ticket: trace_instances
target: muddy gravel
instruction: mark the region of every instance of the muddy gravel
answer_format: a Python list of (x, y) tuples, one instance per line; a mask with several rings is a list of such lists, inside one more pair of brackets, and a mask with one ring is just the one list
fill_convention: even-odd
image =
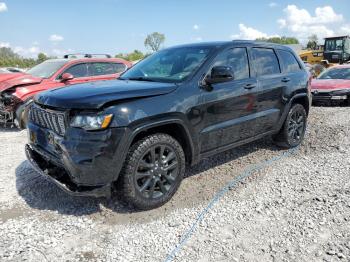
[[(26, 131), (18, 131), (4, 128), (0, 129), (0, 261), (194, 261), (350, 261), (350, 107), (314, 107), (311, 111), (307, 136), (302, 146), (295, 152), (284, 151), (277, 148), (267, 139), (246, 145), (205, 160), (187, 171), (186, 176), (178, 192), (170, 202), (161, 208), (145, 212), (138, 212), (116, 199), (111, 200), (71, 197), (46, 180), (33, 170), (25, 159), (23, 147), (26, 141)], [(231, 181), (255, 167), (260, 168), (226, 192), (214, 203), (210, 201)], [(196, 225), (197, 217), (205, 208), (207, 210)]]

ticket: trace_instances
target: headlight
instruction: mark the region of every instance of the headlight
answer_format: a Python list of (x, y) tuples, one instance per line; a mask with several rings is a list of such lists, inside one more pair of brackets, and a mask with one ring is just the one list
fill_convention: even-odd
[(71, 121), (70, 126), (75, 127), (82, 128), (86, 130), (95, 130), (104, 129), (108, 127), (113, 117), (113, 114), (104, 114), (102, 115), (78, 115), (74, 117)]

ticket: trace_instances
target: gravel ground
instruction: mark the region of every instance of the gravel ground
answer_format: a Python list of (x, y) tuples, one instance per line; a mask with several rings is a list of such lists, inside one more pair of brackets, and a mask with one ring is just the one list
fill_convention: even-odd
[[(205, 208), (218, 191), (248, 168), (277, 156), (284, 152), (273, 146), (269, 139), (246, 145), (205, 160), (187, 171), (187, 175), (178, 192), (170, 202), (161, 208), (145, 212), (138, 212), (114, 199), (110, 201), (99, 199), (70, 197), (35, 172), (25, 159), (23, 146), (26, 141), (26, 131), (0, 129), (0, 261), (164, 261), (191, 226), (200, 212)], [(350, 261), (350, 118), (350, 108), (328, 108), (314, 107), (311, 112), (306, 140), (298, 151), (277, 161), (258, 171), (229, 191), (214, 204), (188, 240), (175, 256), (173, 261)]]

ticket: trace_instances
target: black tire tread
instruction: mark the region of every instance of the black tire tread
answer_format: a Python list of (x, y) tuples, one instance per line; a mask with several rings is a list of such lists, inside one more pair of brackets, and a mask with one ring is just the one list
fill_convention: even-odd
[[(137, 208), (142, 210), (146, 210), (156, 208), (166, 203), (174, 195), (178, 188), (180, 184), (184, 174), (185, 170), (185, 155), (183, 150), (179, 142), (169, 135), (162, 133), (157, 133), (148, 136), (138, 141), (130, 147), (128, 152), (122, 169), (118, 181), (118, 190), (123, 200)], [(175, 151), (179, 158), (180, 172), (177, 183), (174, 188), (170, 193), (156, 201), (149, 201), (143, 198), (138, 197), (136, 191), (133, 178), (134, 177), (129, 174), (133, 174), (135, 166), (138, 164), (139, 157), (143, 154), (144, 150), (158, 143), (168, 143), (174, 147)]]
[[(288, 139), (288, 133), (287, 126), (286, 126), (292, 114), (295, 110), (301, 110), (303, 113), (305, 117), (305, 126), (307, 123), (307, 114), (305, 109), (304, 106), (298, 103), (294, 104), (293, 104), (290, 109), (283, 125), (281, 129), (277, 134), (273, 136), (273, 140), (276, 145), (280, 147), (288, 149), (291, 148), (298, 146), (299, 145), (291, 145)], [(300, 142), (301, 143), (303, 139), (303, 136)]]

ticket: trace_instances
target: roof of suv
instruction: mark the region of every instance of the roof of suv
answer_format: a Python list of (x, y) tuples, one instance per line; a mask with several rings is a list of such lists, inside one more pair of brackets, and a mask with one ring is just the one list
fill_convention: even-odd
[(183, 47), (215, 47), (219, 48), (227, 46), (239, 45), (250, 46), (254, 45), (255, 46), (262, 46), (274, 48), (284, 49), (289, 51), (293, 50), (289, 47), (284, 45), (267, 42), (258, 41), (250, 40), (235, 40), (231, 41), (223, 41), (205, 42), (193, 43), (181, 45), (176, 46), (167, 48), (168, 49)]
[(62, 62), (67, 61), (67, 62), (74, 61), (93, 62), (97, 61), (110, 62), (126, 62), (126, 60), (119, 58), (99, 58), (95, 57), (97, 58), (59, 58), (50, 59), (48, 60), (52, 61)]

